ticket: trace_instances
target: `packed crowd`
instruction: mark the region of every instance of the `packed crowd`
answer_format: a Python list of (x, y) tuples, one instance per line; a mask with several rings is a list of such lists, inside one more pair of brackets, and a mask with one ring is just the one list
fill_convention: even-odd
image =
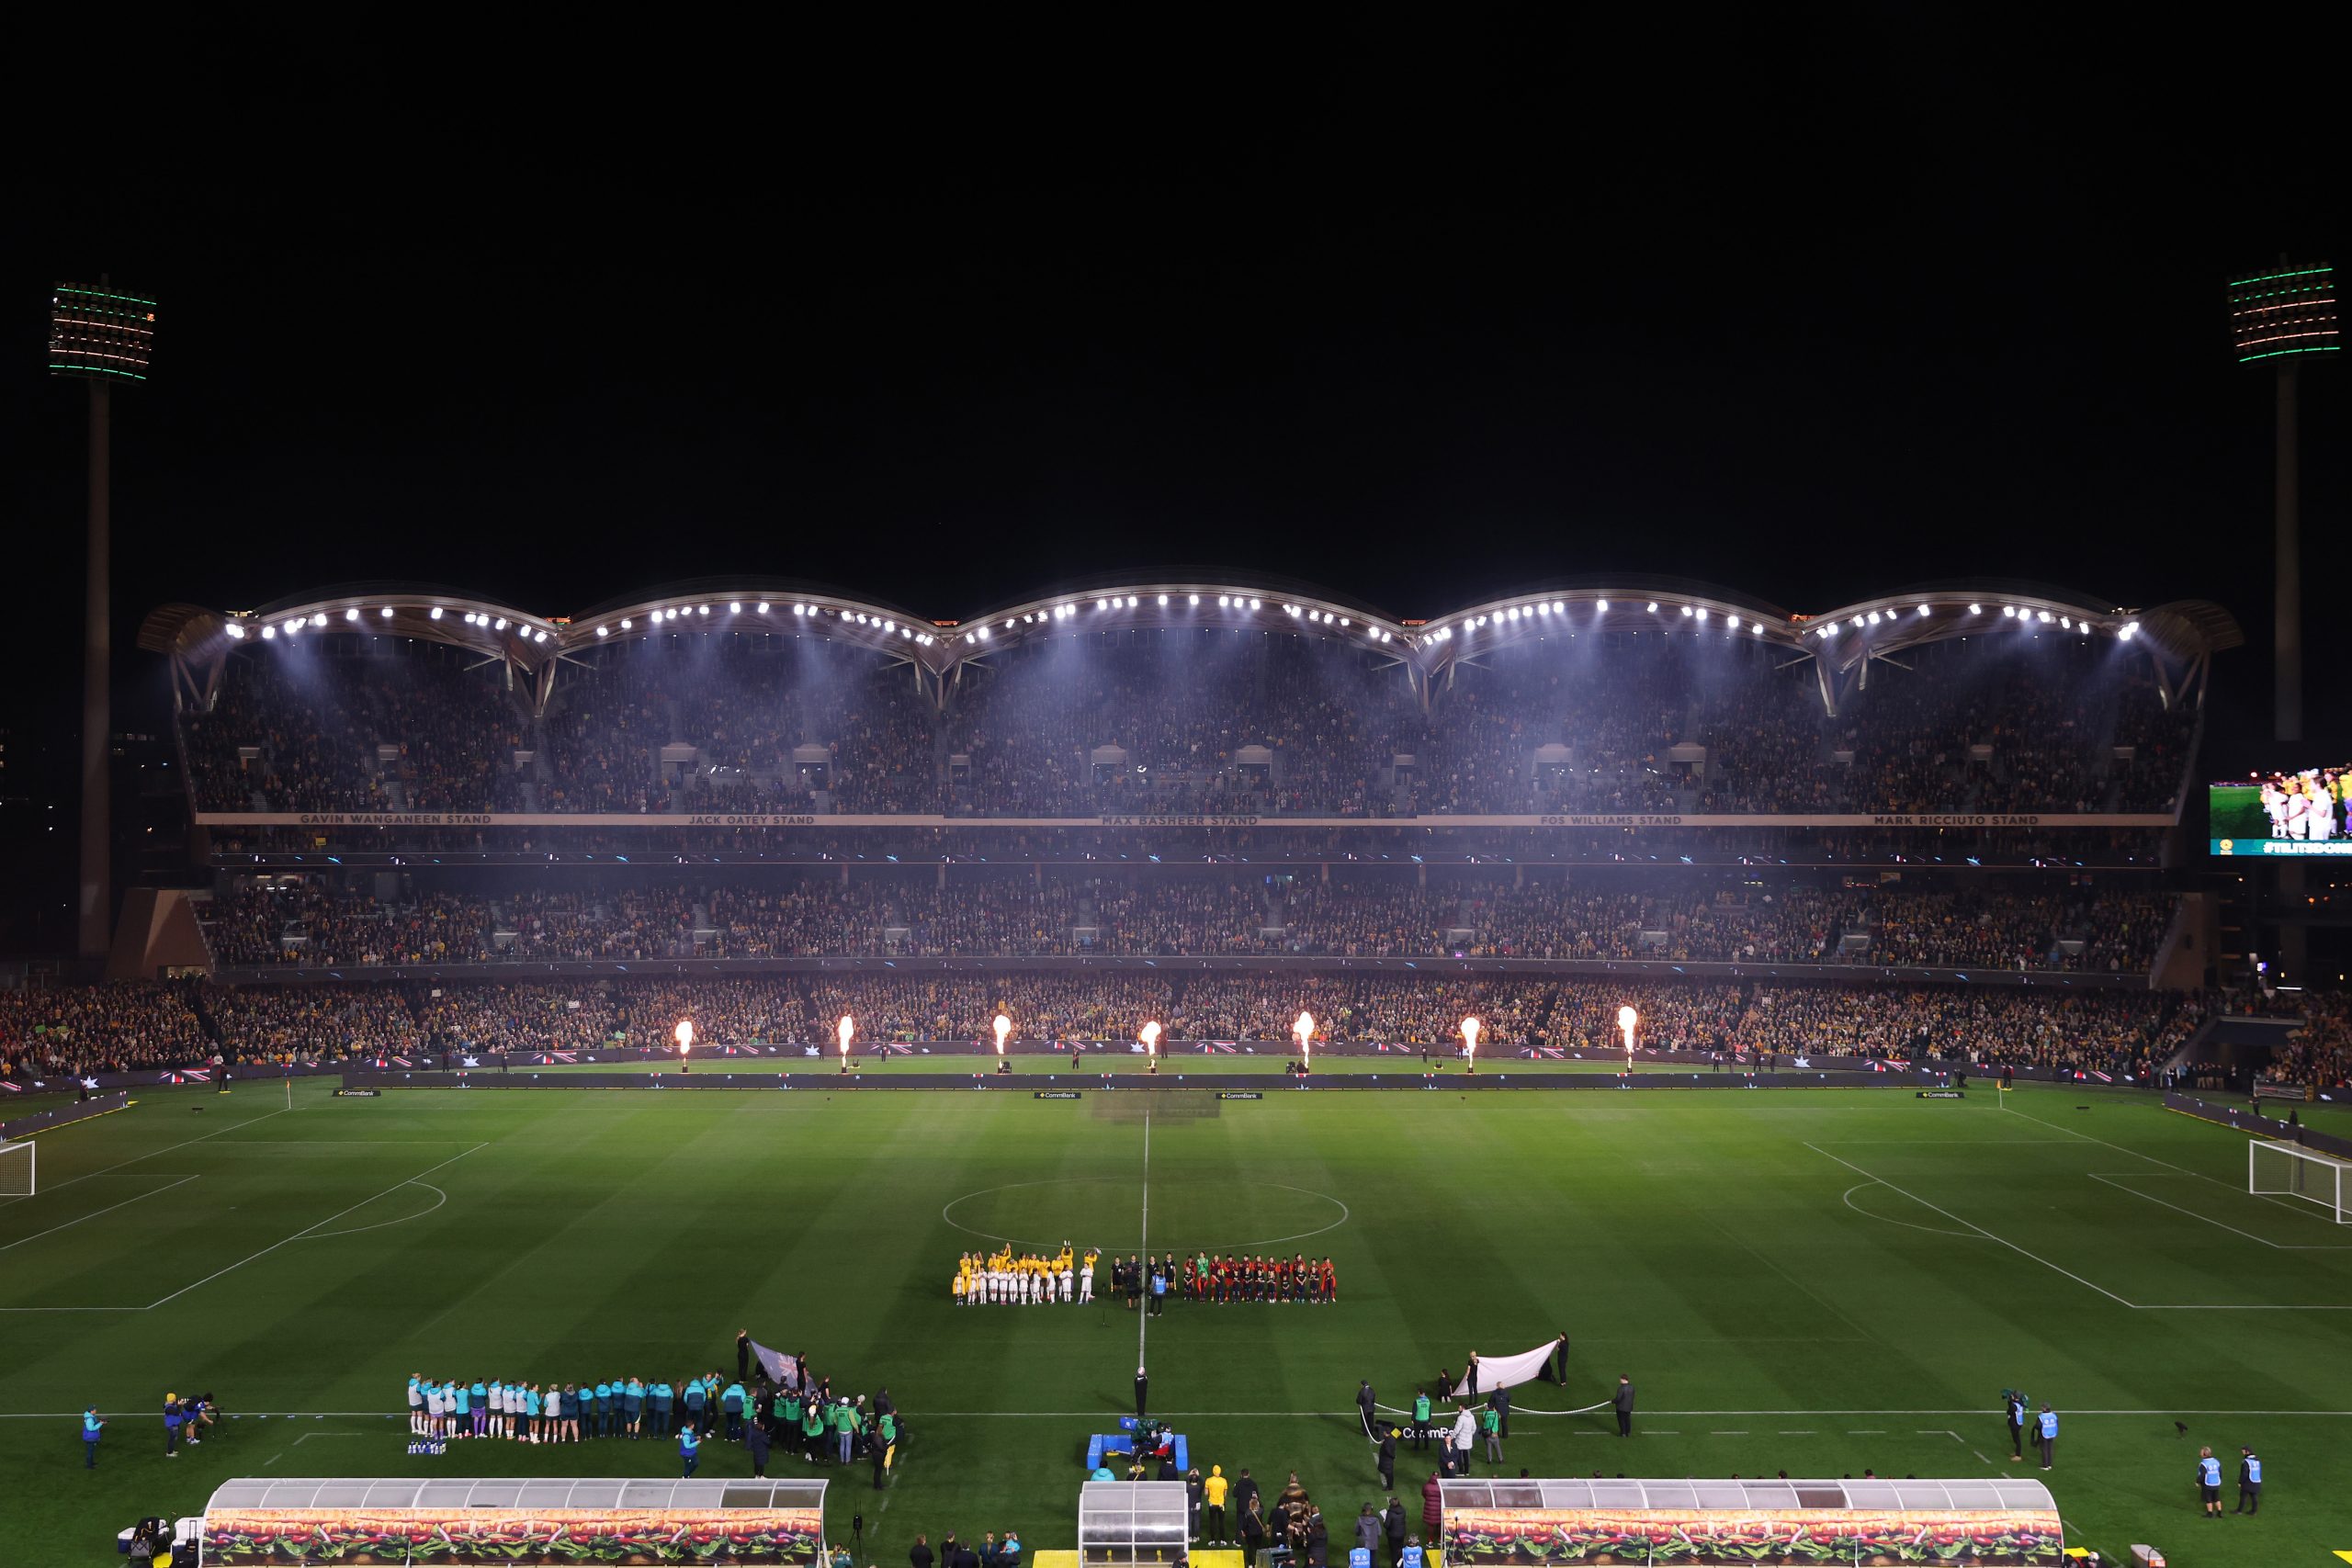
[(0, 988), (0, 1077), (27, 1078), (183, 1066), (204, 1060), (214, 1050), (198, 1018), (187, 985), (143, 982), (112, 982), (96, 987), (22, 987)]
[(2352, 1000), (2344, 993), (2306, 993), (2302, 998), (2305, 1018), (2303, 1025), (2292, 1032), (2263, 1076), (2271, 1081), (2320, 1088), (2341, 1088), (2352, 1083)]
[(429, 854), (439, 865), (608, 865), (616, 857), (702, 866), (967, 865), (1006, 861), (1085, 864), (1211, 863), (1277, 867), (1322, 862), (1411, 866), (1523, 865), (1952, 866), (2094, 868), (2163, 864), (2162, 829), (2043, 828), (1970, 820), (1921, 829), (1706, 826), (1478, 829), (1431, 825), (1439, 819), (1393, 818), (1358, 828), (1306, 826), (1274, 818), (1250, 828), (1184, 826), (1180, 818), (1136, 827), (842, 826), (833, 818), (809, 826), (694, 826), (650, 817), (645, 828), (469, 826), (461, 828), (316, 822), (297, 827), (213, 827), (208, 830), (215, 864), (242, 868), (278, 861), (286, 870), (315, 869), (322, 854), (334, 853), (347, 866), (406, 866)]
[(212, 907), (207, 928), (220, 965), (324, 968), (690, 957), (732, 959), (892, 954), (1009, 957), (1091, 953), (1215, 957), (1254, 954), (1862, 964), (2121, 973), (2147, 970), (2168, 928), (2174, 902), (2166, 896), (2085, 886), (2031, 892), (1742, 883), (1661, 893), (1558, 875), (1492, 880), (1453, 875), (1425, 885), (1398, 872), (1346, 871), (1331, 882), (1185, 873), (964, 876), (944, 886), (933, 877), (823, 873), (798, 882), (686, 886), (673, 883), (503, 894), (412, 893), (395, 903), (305, 880), (242, 880)]
[(737, 638), (695, 633), (618, 645), (569, 666), (540, 716), (492, 671), (468, 670), (450, 649), (333, 636), (232, 656), (219, 701), (183, 723), (192, 794), (202, 809), (827, 813), (1040, 816), (1247, 814), (1337, 816), (1559, 812), (2149, 811), (2171, 808), (2182, 785), (2194, 723), (2138, 665), (2077, 641), (1973, 639), (1917, 649), (1825, 717), (1815, 680), (1756, 651), (1660, 634), (1525, 644), (1455, 670), (1424, 708), (1389, 660), (1300, 637), (1170, 633), (1055, 640), (1007, 651), (965, 672), (944, 705), (859, 650), (796, 638)]
[[(1953, 985), (1913, 987), (1636, 979), (1200, 971), (1185, 973), (787, 976), (579, 982), (111, 986), (0, 990), (0, 1078), (194, 1066), (220, 1055), (252, 1064), (327, 1061), (400, 1055), (576, 1053), (607, 1046), (666, 1048), (678, 1021), (691, 1020), (704, 1046), (757, 1045), (833, 1052), (837, 1019), (854, 1018), (856, 1050), (944, 1044), (985, 1051), (997, 1015), (1012, 1020), (1014, 1044), (1128, 1048), (1145, 1021), (1163, 1023), (1162, 1051), (1246, 1042), (1286, 1050), (1298, 1014), (1312, 1015), (1315, 1044), (1453, 1051), (1464, 1016), (1481, 1019), (1480, 1056), (1618, 1053), (1618, 1008), (1637, 1008), (1640, 1048), (1746, 1060), (1828, 1055), (1909, 1060), (1919, 1055), (2148, 1077), (2220, 1002), (2197, 994)], [(2310, 1022), (2279, 1060), (2281, 1073), (2342, 1077), (2347, 1066), (2346, 1010), (2336, 997), (2312, 996)]]

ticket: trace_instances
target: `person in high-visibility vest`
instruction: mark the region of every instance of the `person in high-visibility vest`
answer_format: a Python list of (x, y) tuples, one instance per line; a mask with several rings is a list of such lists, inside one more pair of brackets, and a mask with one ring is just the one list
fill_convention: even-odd
[(2045, 1404), (2041, 1408), (2038, 1426), (2038, 1438), (2041, 1459), (2041, 1468), (2046, 1471), (2054, 1468), (2054, 1446), (2059, 1427), (2058, 1418), (2052, 1407)]
[(2222, 1465), (2210, 1447), (2202, 1447), (2197, 1463), (2197, 1480), (2205, 1517), (2218, 1519), (2221, 1516)]
[(2262, 1461), (2250, 1448), (2241, 1447), (2242, 1457), (2238, 1481), (2239, 1484), (2238, 1510), (2252, 1516), (2258, 1512), (2263, 1479)]

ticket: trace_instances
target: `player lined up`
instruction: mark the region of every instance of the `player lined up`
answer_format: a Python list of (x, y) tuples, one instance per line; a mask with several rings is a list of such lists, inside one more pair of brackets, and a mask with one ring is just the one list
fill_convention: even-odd
[(999, 1304), (1045, 1304), (1056, 1303), (1091, 1302), (1094, 1270), (1100, 1254), (1090, 1249), (1080, 1260), (1067, 1241), (1057, 1254), (1013, 1254), (1009, 1247), (991, 1255), (971, 1253), (961, 1256), (950, 1288), (957, 1305)]
[(1265, 1256), (1216, 1257), (1204, 1252), (1181, 1258), (1173, 1253), (1144, 1259), (1132, 1255), (1125, 1260), (1113, 1260), (1114, 1288), (1131, 1310), (1148, 1302), (1147, 1310), (1157, 1315), (1169, 1297), (1200, 1303), (1334, 1303), (1337, 1298), (1336, 1270), (1331, 1258), (1316, 1260), (1300, 1254), (1288, 1260)]

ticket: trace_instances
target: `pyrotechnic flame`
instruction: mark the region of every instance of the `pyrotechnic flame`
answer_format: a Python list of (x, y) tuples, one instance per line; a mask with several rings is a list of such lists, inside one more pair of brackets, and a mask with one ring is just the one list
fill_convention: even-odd
[(1464, 1041), (1468, 1055), (1474, 1059), (1482, 1023), (1476, 1016), (1473, 1015), (1464, 1018), (1460, 1025), (1460, 1031)]
[(691, 1020), (680, 1020), (673, 1031), (673, 1036), (682, 1055), (691, 1051), (695, 1038), (695, 1030)]
[(846, 1057), (856, 1031), (854, 1017), (844, 1013), (837, 1022), (836, 1030), (841, 1055)]
[(1001, 1057), (1004, 1053), (1008, 1038), (1013, 1028), (1012, 1020), (1005, 1014), (1000, 1013), (995, 1016), (992, 1023), (995, 1038), (996, 1052)]
[(1617, 1021), (1624, 1041), (1625, 1048), (1630, 1056), (1634, 1048), (1634, 1039), (1638, 1020), (1636, 1010), (1631, 1004), (1620, 1006), (1617, 1015)]
[(1146, 1044), (1148, 1053), (1156, 1055), (1157, 1043), (1162, 1032), (1161, 1025), (1156, 1021), (1147, 1021), (1142, 1027), (1139, 1033), (1140, 1042)]

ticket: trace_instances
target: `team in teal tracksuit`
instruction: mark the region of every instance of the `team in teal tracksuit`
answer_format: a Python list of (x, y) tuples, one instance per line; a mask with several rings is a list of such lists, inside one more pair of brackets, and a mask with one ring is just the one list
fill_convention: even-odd
[(729, 1441), (740, 1441), (742, 1436), (743, 1417), (747, 1396), (745, 1390), (741, 1382), (728, 1384), (721, 1396), (721, 1407), (726, 1416), (726, 1436)]
[(101, 1431), (105, 1424), (99, 1417), (96, 1407), (89, 1407), (83, 1418), (82, 1438), (85, 1451), (85, 1469), (95, 1469)]
[(698, 1465), (699, 1438), (695, 1428), (690, 1424), (682, 1428), (678, 1435), (678, 1444), (683, 1465), (682, 1476), (689, 1478), (695, 1475)]

